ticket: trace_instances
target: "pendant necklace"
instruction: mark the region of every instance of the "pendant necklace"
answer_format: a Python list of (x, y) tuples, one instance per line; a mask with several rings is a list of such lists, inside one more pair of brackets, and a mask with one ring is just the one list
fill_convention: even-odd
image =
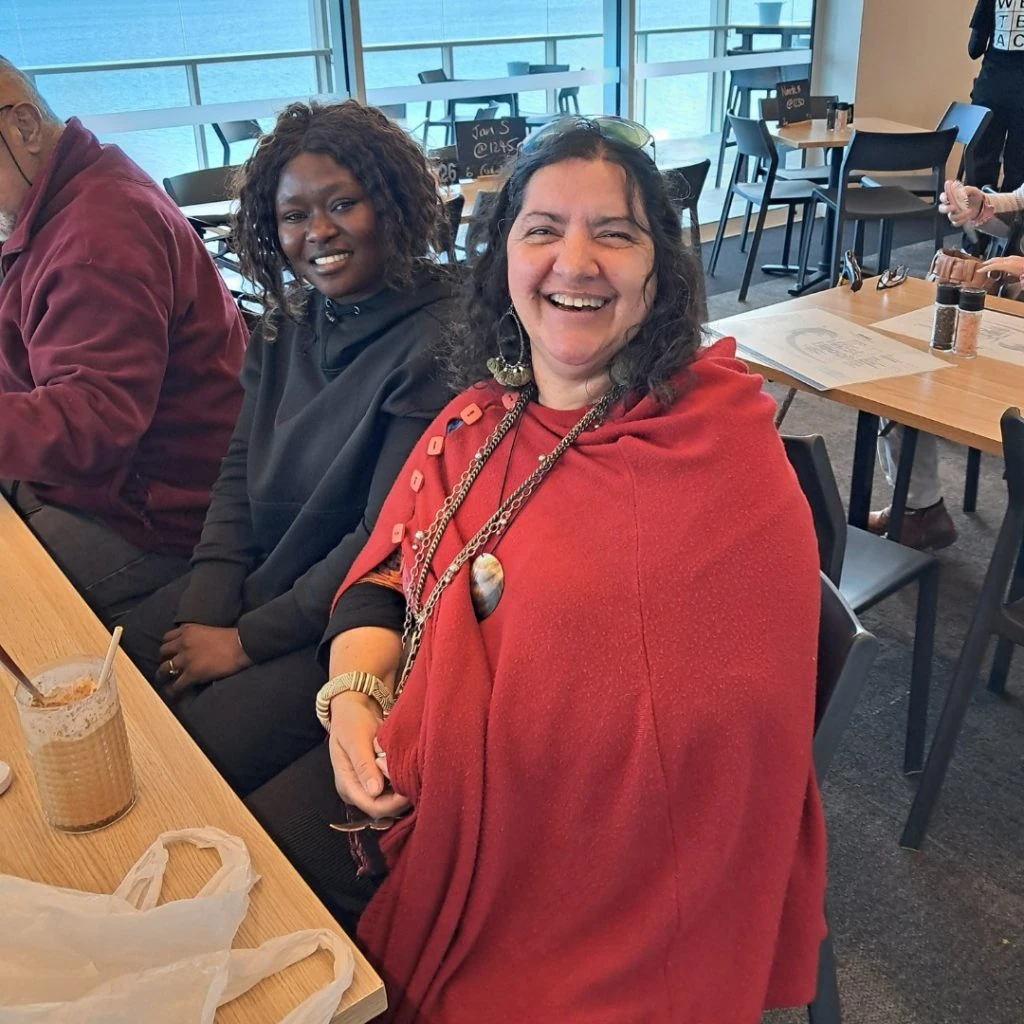
[[(495, 610), (504, 590), (504, 568), (494, 552), (500, 539), (498, 538), (491, 552), (483, 552), (477, 555), (470, 564), (470, 590), (471, 600), (477, 620), (481, 622)], [(521, 417), (516, 422), (498, 494), (498, 506), (502, 504), (506, 485), (514, 451), (522, 424)]]
[(473, 458), (452, 491), (445, 499), (426, 531), (417, 531), (412, 546), (415, 556), (410, 572), (405, 621), (402, 638), (404, 661), (395, 688), (395, 700), (399, 696), (410, 673), (421, 642), (426, 622), (444, 592), (465, 563), (470, 562), (471, 588), (480, 594), (472, 599), (479, 620), (494, 611), (504, 587), (504, 570), (496, 557), (488, 553), (479, 556), (482, 547), (490, 540), (500, 538), (539, 484), (583, 431), (596, 426), (603, 421), (611, 407), (624, 393), (624, 387), (614, 387), (584, 414), (549, 454), (538, 456), (539, 465), (499, 506), (438, 577), (427, 598), (423, 600), (431, 564), (446, 528), (462, 504), (484, 465), (519, 419), (537, 392), (531, 384), (522, 391), (515, 405), (505, 415)]

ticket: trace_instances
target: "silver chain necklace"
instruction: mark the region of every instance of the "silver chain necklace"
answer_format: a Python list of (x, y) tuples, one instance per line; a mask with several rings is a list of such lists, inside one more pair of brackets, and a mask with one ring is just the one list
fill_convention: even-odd
[[(396, 701), (410, 674), (421, 643), (425, 625), (443, 593), (464, 565), (490, 540), (501, 536), (539, 484), (582, 432), (602, 422), (613, 404), (624, 393), (622, 388), (614, 387), (584, 414), (548, 455), (539, 456), (539, 466), (511, 493), (458, 553), (438, 579), (425, 602), (421, 604), (431, 563), (447, 527), (461, 506), (485, 464), (536, 394), (532, 385), (521, 393), (515, 405), (507, 412), (485, 443), (474, 455), (469, 465), (442, 504), (426, 531), (416, 531), (412, 547), (416, 554), (410, 573), (410, 582), (402, 638), (403, 666), (393, 694)], [(480, 556), (491, 559), (501, 567), (494, 556)]]

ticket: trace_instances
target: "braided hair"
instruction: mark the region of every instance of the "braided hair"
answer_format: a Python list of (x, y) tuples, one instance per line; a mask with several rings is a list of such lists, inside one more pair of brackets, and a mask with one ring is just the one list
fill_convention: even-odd
[(279, 244), (276, 211), (276, 192), (283, 167), (302, 152), (325, 154), (350, 171), (366, 191), (375, 212), (387, 287), (402, 289), (412, 287), (417, 260), (441, 250), (445, 227), (444, 210), (435, 179), (420, 148), (403, 130), (378, 110), (350, 100), (338, 104), (292, 103), (279, 114), (273, 130), (261, 137), (251, 155), (236, 174), (233, 190), (240, 203), (232, 224), (234, 244), (240, 258), (242, 274), (255, 284), (265, 308), (264, 332), (268, 342), (276, 335), (276, 311), (296, 321), (305, 313), (305, 292), (301, 282), (285, 284), (286, 259)]

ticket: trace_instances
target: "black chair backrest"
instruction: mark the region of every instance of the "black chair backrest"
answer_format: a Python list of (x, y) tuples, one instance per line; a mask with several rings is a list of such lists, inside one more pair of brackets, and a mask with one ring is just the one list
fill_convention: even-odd
[(230, 164), (230, 147), (232, 143), (261, 137), (262, 130), (257, 120), (251, 119), (214, 123), (212, 127), (215, 134), (222, 144), (224, 155), (224, 165)]
[(1018, 408), (1010, 408), (1005, 411), (1001, 418), (1001, 424), (1005, 470), (1010, 505), (1024, 510), (1024, 422)]
[(446, 72), (442, 69), (434, 69), (417, 73), (421, 84), (430, 84), (434, 83), (445, 82), (449, 80)]
[(467, 259), (471, 259), (486, 242), (488, 224), (490, 217), (491, 208), (498, 198), (498, 193), (492, 192), (478, 192), (473, 209), (473, 216), (469, 223), (466, 234), (465, 247)]
[(783, 80), (781, 67), (776, 66), (771, 67), (735, 69), (731, 72), (730, 86), (738, 89), (775, 91), (779, 82)]
[(444, 202), (444, 208), (446, 223), (446, 235), (442, 240), (443, 250), (447, 252), (450, 260), (455, 261), (455, 244), (460, 226), (465, 201), (465, 197), (459, 194)]
[(758, 160), (777, 164), (778, 156), (774, 143), (763, 120), (750, 118), (744, 118), (729, 114), (728, 119), (737, 146), (737, 157), (752, 157)]
[(847, 528), (841, 497), (824, 440), (819, 434), (804, 437), (783, 435), (782, 440), (788, 458), (811, 510), (819, 551), (819, 568), (834, 584), (839, 585), (845, 555)]
[(478, 121), (483, 120), (492, 120), (496, 118), (499, 108), (497, 104), (492, 103), (488, 106), (477, 110), (474, 116), (474, 120)]
[(407, 105), (404, 103), (397, 104), (387, 104), (377, 105), (377, 109), (387, 117), (392, 120), (398, 121), (407, 119)]
[(953, 127), (957, 128), (957, 141), (965, 147), (959, 172), (967, 184), (976, 183), (975, 160), (976, 148), (993, 116), (992, 111), (986, 107), (954, 101), (950, 104), (938, 125), (938, 131)]
[(847, 171), (918, 171), (928, 168), (944, 167), (957, 137), (957, 128), (949, 128), (941, 131), (895, 133), (854, 131), (843, 162), (844, 177)]
[(878, 651), (878, 643), (873, 635), (865, 631), (850, 607), (832, 582), (822, 573), (821, 578), (821, 602), (819, 620), (817, 677), (813, 757), (818, 781), (823, 780), (865, 685), (869, 671)]
[(669, 196), (678, 209), (695, 209), (700, 198), (709, 172), (711, 161), (707, 158), (697, 163), (681, 167), (666, 169), (662, 173)]
[(509, 77), (515, 77), (530, 74), (531, 64), (527, 61), (514, 61), (507, 63), (507, 71)]
[(529, 64), (529, 74), (544, 74), (566, 72), (570, 71), (570, 65), (566, 64)]
[(172, 199), (179, 207), (227, 200), (231, 198), (230, 182), (238, 168), (237, 164), (221, 167), (204, 169), (164, 178), (163, 183), (165, 189)]
[[(827, 107), (829, 103), (838, 101), (838, 95), (813, 95), (809, 98), (810, 114), (811, 119), (825, 119), (827, 115)], [(777, 97), (767, 97), (760, 100), (760, 117), (766, 121), (778, 121), (779, 101)]]

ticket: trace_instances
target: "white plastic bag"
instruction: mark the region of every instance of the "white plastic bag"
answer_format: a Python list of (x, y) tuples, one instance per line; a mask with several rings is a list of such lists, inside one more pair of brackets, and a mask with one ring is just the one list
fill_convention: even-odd
[[(288, 1014), (281, 1024), (327, 1024), (352, 980), (354, 961), (350, 948), (336, 935), (326, 930), (309, 930), (271, 939), (256, 949), (231, 949), (232, 941), (248, 910), (249, 892), (256, 880), (244, 842), (213, 827), (163, 833), (136, 863), (112, 896), (52, 887), (0, 874), (0, 1024), (80, 1024), (84, 1021), (101, 1021), (105, 1024), (211, 1024), (218, 1006), (235, 998), (265, 978), (323, 948), (334, 954), (334, 980)], [(178, 842), (217, 849), (222, 865), (195, 897), (157, 905), (168, 860), (167, 847)]]

